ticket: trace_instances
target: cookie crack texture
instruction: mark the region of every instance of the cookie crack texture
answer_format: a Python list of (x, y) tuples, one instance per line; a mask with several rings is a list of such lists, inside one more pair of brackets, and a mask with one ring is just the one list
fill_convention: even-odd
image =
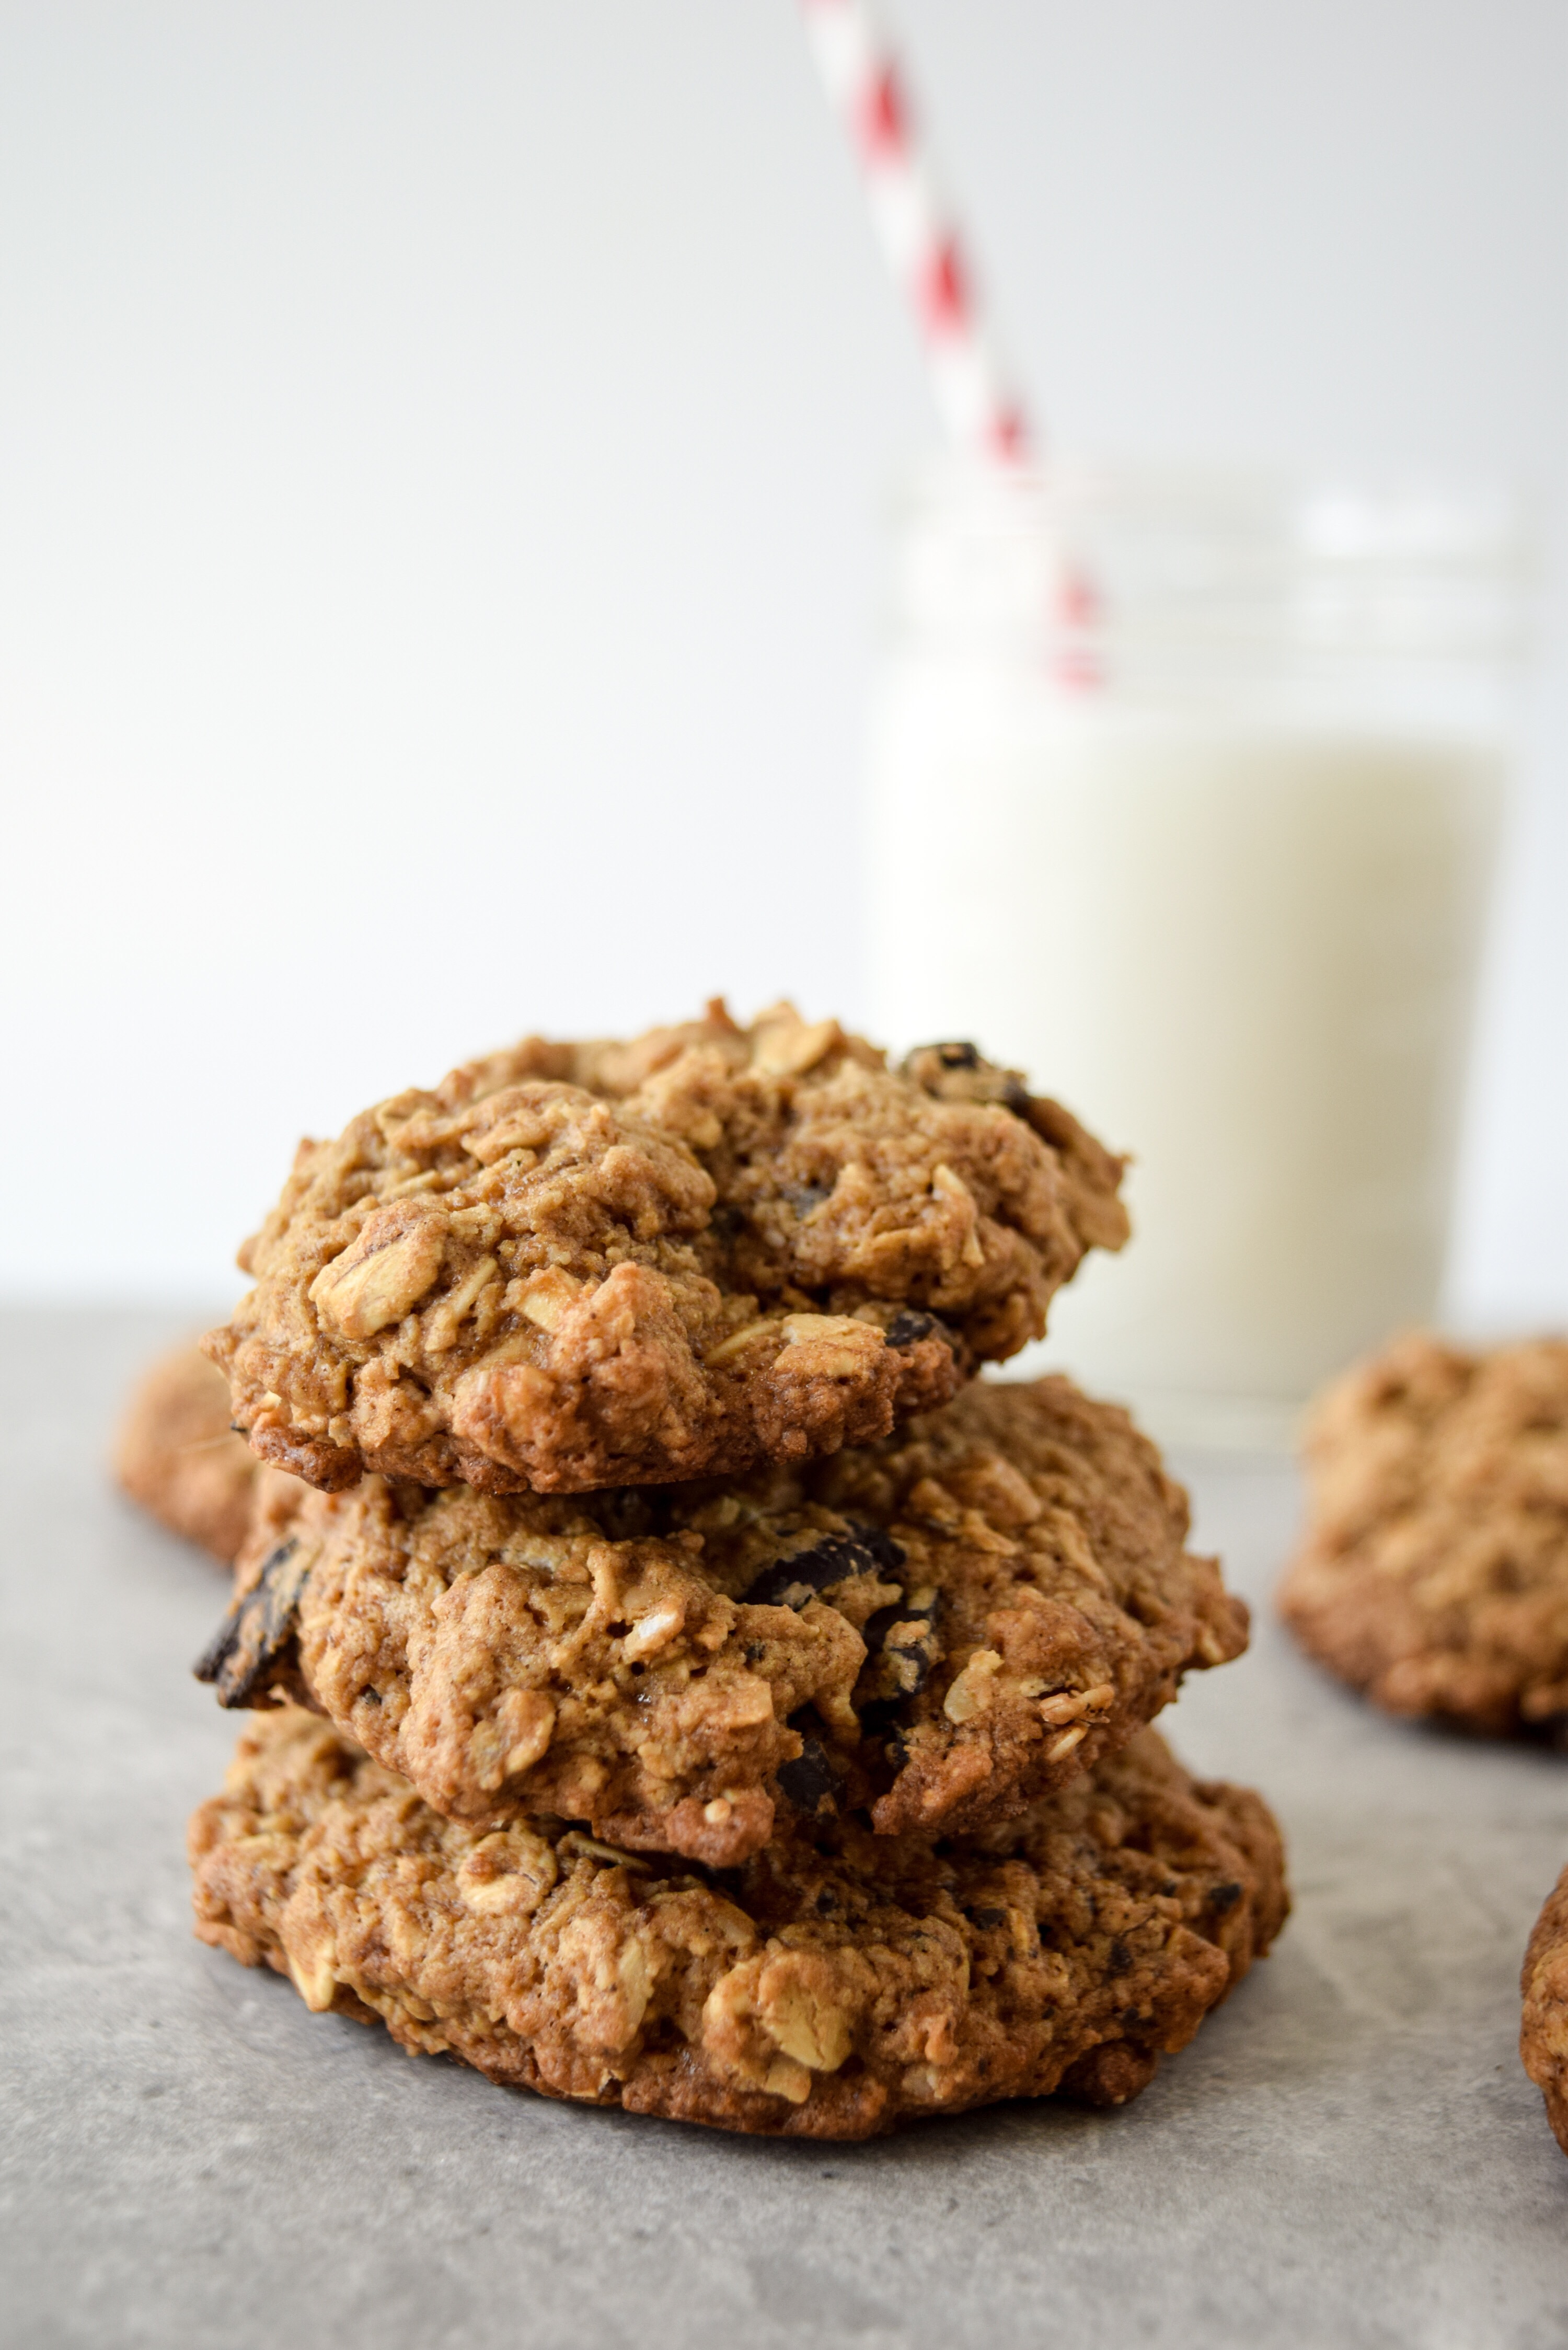
[(1243, 1789), (1193, 1782), (1151, 1732), (1011, 1824), (978, 1838), (877, 1840), (850, 1820), (815, 1819), (805, 1834), (784, 1834), (720, 1885), (558, 1825), (522, 1824), (487, 1834), (441, 1818), (350, 1741), (296, 1708), (262, 1714), (242, 1741), (223, 1793), (195, 1814), (190, 1835), (198, 1935), (245, 1961), (286, 1973), (311, 2007), (382, 2022), (409, 2051), (454, 2054), (500, 2083), (748, 2132), (853, 2139), (886, 2131), (904, 2119), (1061, 2089), (1112, 2105), (1134, 2095), (1271, 1945), (1287, 1909), (1279, 1835), (1262, 1801)]
[(576, 1492), (743, 1472), (764, 1461), (801, 1462), (886, 1436), (900, 1419), (946, 1402), (978, 1363), (1002, 1359), (1044, 1331), (1050, 1299), (1092, 1246), (1118, 1248), (1127, 1233), (1118, 1161), (1061, 1109), (967, 1047), (929, 1047), (895, 1071), (864, 1041), (780, 1005), (743, 1030), (716, 1003), (703, 1019), (620, 1045), (524, 1043), (362, 1113), (335, 1141), (303, 1144), (279, 1203), (241, 1256), (255, 1285), (205, 1348), (229, 1378), (235, 1419), (260, 1457), (328, 1491), (347, 1489), (367, 1470), (433, 1486), (464, 1482), (486, 1492)]

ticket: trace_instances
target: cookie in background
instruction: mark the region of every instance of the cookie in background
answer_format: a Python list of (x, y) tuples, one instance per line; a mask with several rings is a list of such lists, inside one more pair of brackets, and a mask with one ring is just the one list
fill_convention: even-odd
[(224, 1567), (232, 1567), (254, 1527), (285, 1525), (303, 1499), (304, 1490), (294, 1477), (261, 1463), (232, 1425), (227, 1382), (192, 1340), (174, 1347), (152, 1363), (134, 1386), (119, 1427), (112, 1457), (113, 1474), (125, 1494), (169, 1530), (198, 1546)]
[(1520, 2051), (1525, 2072), (1542, 2093), (1548, 2120), (1560, 2146), (1568, 2154), (1568, 1870), (1563, 1869), (1532, 1930), (1522, 1968), (1521, 1987), (1522, 2006)]
[(1300, 1643), (1318, 1662), (1387, 1711), (1487, 1734), (1562, 1737), (1568, 1720), (1568, 1341), (1546, 1337), (1477, 1351), (1425, 1333), (1410, 1333), (1356, 1367), (1325, 1390), (1314, 1408), (1303, 1441), (1309, 1507), (1306, 1535), (1279, 1589), (1279, 1609)]

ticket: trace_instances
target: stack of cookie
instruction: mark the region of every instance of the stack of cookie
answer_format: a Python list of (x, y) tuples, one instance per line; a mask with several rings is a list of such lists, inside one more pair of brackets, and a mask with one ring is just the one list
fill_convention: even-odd
[(1245, 1646), (1245, 1611), (1186, 1543), (1187, 1502), (1126, 1416), (1061, 1380), (985, 1386), (971, 1376), (1042, 1333), (1050, 1299), (1091, 1247), (1122, 1244), (1121, 1165), (1064, 1111), (963, 1044), (929, 1047), (894, 1072), (862, 1041), (781, 1006), (743, 1030), (716, 1003), (703, 1020), (622, 1045), (526, 1044), (365, 1112), (333, 1143), (303, 1145), (279, 1204), (241, 1259), (256, 1284), (206, 1349), (227, 1376), (234, 1419), (275, 1475), (258, 1488), (231, 1608), (200, 1669), (224, 1704), (254, 1710), (225, 1789), (192, 1824), (199, 1933), (289, 1976), (310, 2007), (381, 2019), (407, 2048), (455, 2053), (499, 2082), (743, 2130), (856, 2138), (909, 2117), (1059, 2088), (1121, 2103), (1191, 2033), (1278, 1929), (1285, 1907), (1278, 1833), (1255, 1795), (1189, 1779), (1147, 1726), (1190, 1668), (1223, 1663)]

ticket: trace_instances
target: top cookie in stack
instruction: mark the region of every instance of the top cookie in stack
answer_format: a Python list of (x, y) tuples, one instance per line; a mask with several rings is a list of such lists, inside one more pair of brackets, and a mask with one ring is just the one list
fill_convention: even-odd
[(257, 1284), (205, 1348), (229, 1378), (234, 1418), (259, 1456), (326, 1490), (343, 1490), (368, 1470), (435, 1488), (461, 1482), (488, 1492), (567, 1492), (680, 1481), (817, 1457), (886, 1436), (899, 1419), (946, 1402), (980, 1363), (1002, 1360), (1044, 1332), (1049, 1301), (1092, 1245), (1117, 1249), (1128, 1234), (1117, 1160), (1061, 1108), (961, 1044), (928, 1047), (896, 1072), (864, 1041), (781, 1005), (742, 1030), (716, 1002), (702, 1020), (622, 1044), (526, 1042), (364, 1112), (335, 1142), (303, 1144), (280, 1202), (240, 1258)]

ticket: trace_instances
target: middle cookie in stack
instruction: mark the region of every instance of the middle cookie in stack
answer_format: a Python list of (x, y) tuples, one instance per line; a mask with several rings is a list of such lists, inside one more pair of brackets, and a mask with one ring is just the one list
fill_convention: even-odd
[(894, 1437), (792, 1472), (569, 1497), (494, 1497), (366, 1480), (346, 1495), (310, 1494), (284, 1542), (264, 1534), (241, 1561), (236, 1602), (201, 1669), (230, 1706), (300, 1694), (447, 1817), (488, 1828), (538, 1813), (583, 1821), (607, 1841), (729, 1867), (769, 1841), (779, 1812), (867, 1811), (877, 1833), (968, 1829), (1014, 1814), (1127, 1740), (1173, 1697), (1182, 1671), (1236, 1657), (1246, 1644), (1245, 1614), (1210, 1561), (1185, 1553), (1186, 1500), (1123, 1414), (1051, 1378), (1032, 1386), (980, 1386)]
[[(780, 1012), (742, 1033), (721, 1015), (623, 1047), (528, 1046), (366, 1114), (336, 1146), (310, 1146), (252, 1256), (259, 1284), (213, 1345), (255, 1450), (334, 1490), (306, 1493), (291, 1527), (259, 1529), (240, 1563), (234, 1604), (201, 1669), (230, 1706), (300, 1699), (473, 1843), (524, 1822), (586, 1825), (612, 1868), (619, 1853), (670, 1855), (722, 1873), (835, 1826), (923, 1849), (1021, 1817), (1129, 1742), (1174, 1694), (1182, 1671), (1240, 1654), (1247, 1622), (1210, 1561), (1186, 1553), (1187, 1502), (1125, 1416), (1060, 1380), (952, 1391), (969, 1369), (1037, 1336), (1049, 1297), (1094, 1240), (1120, 1244), (1119, 1166), (1063, 1113), (964, 1046), (931, 1047), (895, 1076), (859, 1041)], [(209, 1937), (294, 1968), (269, 1926), (276, 1898), (237, 1900), (228, 1847)], [(314, 1952), (308, 1997), (390, 2012), (348, 1952)], [(642, 2064), (632, 2048), (585, 2093), (607, 2097)], [(1278, 1920), (1276, 1880), (1247, 1931), (1261, 1947)]]

